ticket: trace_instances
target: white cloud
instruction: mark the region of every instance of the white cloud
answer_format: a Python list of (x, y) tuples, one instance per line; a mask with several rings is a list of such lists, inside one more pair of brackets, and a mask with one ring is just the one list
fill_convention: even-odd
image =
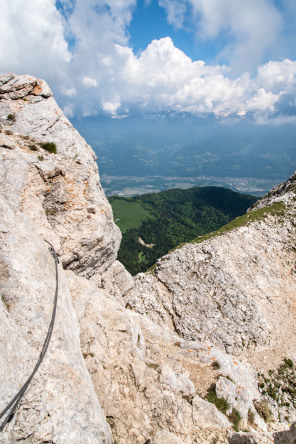
[(163, 7), (166, 11), (168, 19), (168, 22), (178, 29), (182, 28), (184, 25), (184, 20), (185, 14), (187, 9), (186, 0), (159, 0), (159, 6)]
[(272, 119), (267, 119), (266, 116), (260, 116), (255, 122), (261, 125), (268, 125), (279, 126), (287, 124), (296, 124), (296, 116), (291, 116), (279, 115)]
[(73, 88), (65, 88), (62, 92), (65, 96), (70, 97), (75, 97), (77, 95), (77, 91), (76, 88), (72, 87)]
[(83, 77), (83, 82), (86, 86), (91, 87), (97, 87), (98, 84), (96, 79), (84, 76)]
[(240, 106), (240, 111), (253, 112), (257, 114), (268, 113), (272, 114), (275, 110), (275, 105), (279, 98), (279, 95), (274, 94), (270, 91), (268, 92), (263, 88), (259, 88), (253, 96), (246, 100), (245, 104)]
[(281, 92), (282, 94), (288, 92), (290, 88), (295, 86), (295, 62), (287, 59), (280, 62), (278, 61), (271, 61), (262, 66), (259, 67), (258, 72), (257, 81), (265, 85), (265, 87), (271, 90)]
[(219, 38), (219, 43), (224, 42), (223, 48), (218, 56), (218, 60), (226, 60), (236, 72), (253, 69), (260, 64), (266, 55), (271, 55), (278, 47), (279, 38), (284, 24), (283, 17), (271, 0), (246, 0), (242, 1), (232, 0), (159, 0), (159, 4), (165, 8), (170, 22), (177, 27), (185, 27), (184, 23), (189, 21), (199, 40), (213, 40)]
[(115, 115), (117, 111), (121, 104), (120, 102), (103, 102), (102, 105), (102, 109), (106, 112), (112, 114), (110, 115)]
[[(174, 46), (170, 38), (166, 38), (153, 41), (139, 57), (135, 56), (130, 48), (116, 45), (117, 56), (113, 59), (119, 69), (113, 71), (112, 86), (110, 93), (118, 92), (116, 103), (125, 108), (135, 106), (139, 109), (144, 109), (151, 112), (165, 110), (187, 111), (195, 114), (212, 113), (219, 115), (245, 115), (253, 112), (257, 117), (263, 115), (272, 115), (278, 111), (279, 99), (287, 93), (293, 93), (296, 83), (296, 63), (289, 60), (278, 62), (270, 62), (259, 67), (257, 76), (252, 80), (247, 73), (235, 79), (228, 79), (226, 67), (216, 66), (208, 66), (202, 61), (193, 61), (182, 52)], [(120, 111), (119, 105), (115, 111)]]
[(67, 43), (64, 37), (64, 33), (62, 16), (55, 7), (55, 2), (52, 0), (24, 0), (12, 1), (0, 0), (0, 28), (1, 32), (0, 55), (0, 66), (1, 72), (11, 72), (37, 74), (41, 77), (49, 79), (52, 82), (63, 77), (71, 58)]
[[(229, 68), (220, 65), (210, 66), (203, 61), (193, 61), (174, 45), (169, 37), (154, 41), (137, 57), (128, 45), (128, 28), (136, 0), (76, 0), (75, 4), (70, 0), (62, 0), (65, 9), (61, 12), (55, 8), (54, 0), (19, 0), (15, 2), (0, 1), (1, 10), (0, 23), (0, 68), (2, 72), (29, 73), (46, 79), (69, 117), (78, 113), (85, 116), (101, 112), (116, 116), (133, 112), (174, 111), (185, 111), (197, 114), (207, 114), (243, 116), (251, 113), (258, 119), (265, 119), (269, 116), (277, 115), (295, 107), (296, 87), (296, 62), (291, 60), (271, 61), (260, 66), (255, 77), (247, 73), (229, 79)], [(243, 3), (232, 0), (189, 0), (196, 14), (202, 12), (200, 25), (208, 37), (215, 36), (227, 25), (233, 33), (242, 36), (232, 54), (247, 47), (252, 40), (250, 36), (255, 22), (258, 27), (261, 23), (248, 8), (254, 0), (247, 0)], [(161, 0), (167, 8), (171, 7), (171, 20), (176, 19), (176, 26), (182, 24), (185, 1)], [(245, 13), (241, 34), (234, 20)], [(277, 23), (277, 17), (272, 7), (265, 17)], [(264, 12), (268, 0), (255, 0), (259, 8)], [(270, 43), (265, 38), (261, 51)], [(209, 11), (217, 5), (215, 13), (211, 17)], [(239, 13), (238, 2), (244, 12)], [(65, 34), (70, 42), (68, 49)]]
[(63, 111), (65, 115), (69, 118), (73, 117), (74, 115), (73, 104), (67, 104), (67, 105), (63, 107)]

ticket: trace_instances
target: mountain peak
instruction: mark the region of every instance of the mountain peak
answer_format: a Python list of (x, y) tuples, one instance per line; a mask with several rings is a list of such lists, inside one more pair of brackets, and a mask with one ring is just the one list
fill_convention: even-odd
[(34, 100), (34, 96), (35, 97), (39, 96), (43, 98), (47, 98), (52, 96), (52, 92), (48, 85), (45, 81), (29, 75), (17, 75), (10, 73), (0, 76), (0, 90), (1, 94), (4, 99), (11, 99), (15, 100), (19, 98), (29, 100)]

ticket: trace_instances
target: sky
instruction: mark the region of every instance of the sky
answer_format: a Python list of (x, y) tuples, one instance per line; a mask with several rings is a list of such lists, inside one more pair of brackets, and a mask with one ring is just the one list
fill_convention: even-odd
[(68, 117), (90, 116), (103, 114), (118, 117), (134, 114), (161, 112), (186, 112), (203, 117), (215, 115), (220, 119), (238, 119), (249, 118), (260, 124), (270, 123), (280, 125), (287, 122), (296, 123), (296, 0), (9, 0), (0, 0), (0, 73), (30, 74), (45, 79), (53, 90), (56, 99)]

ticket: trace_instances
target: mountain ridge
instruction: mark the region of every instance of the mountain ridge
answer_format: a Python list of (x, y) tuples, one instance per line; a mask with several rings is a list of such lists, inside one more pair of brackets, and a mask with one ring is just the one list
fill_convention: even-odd
[[(114, 197), (109, 198), (118, 225), (122, 230), (123, 236), (118, 254), (118, 258), (133, 276), (140, 271), (145, 271), (153, 265), (159, 257), (164, 255), (179, 244), (189, 242), (197, 236), (201, 236), (218, 229), (236, 217), (242, 214), (257, 201), (257, 197), (236, 193), (230, 190), (218, 187), (194, 187), (187, 190), (177, 189), (172, 189), (156, 193), (144, 194), (130, 198)], [(136, 216), (139, 212), (138, 206), (134, 211), (134, 206), (140, 204), (147, 213), (142, 215), (144, 219), (135, 226), (132, 222), (133, 209)], [(150, 249), (145, 248), (145, 244), (154, 244)], [(144, 239), (144, 244), (139, 243), (139, 238)], [(126, 215), (127, 225), (122, 218)]]
[(277, 180), (278, 184), (293, 173), (291, 165), (295, 164), (295, 125), (287, 124), (285, 133), (279, 133), (276, 126), (259, 125), (246, 120), (224, 123), (219, 122), (214, 118), (206, 119), (189, 116), (184, 118), (165, 116), (156, 119), (152, 114), (148, 119), (140, 116), (130, 116), (121, 120), (100, 116), (72, 120), (75, 125), (94, 148), (100, 162), (101, 173), (110, 176), (161, 176), (196, 177), (205, 176), (241, 178), (245, 177)]

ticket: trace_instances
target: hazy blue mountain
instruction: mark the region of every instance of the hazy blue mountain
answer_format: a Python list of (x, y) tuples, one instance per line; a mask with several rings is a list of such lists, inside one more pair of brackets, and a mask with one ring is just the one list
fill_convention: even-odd
[(274, 125), (259, 125), (248, 119), (243, 119), (238, 122), (228, 121), (220, 121), (213, 117), (200, 118), (185, 114), (161, 113), (157, 114), (129, 116), (121, 119), (104, 116), (89, 117), (73, 120), (73, 124), (92, 146), (97, 154), (101, 174), (131, 176), (144, 176), (151, 175), (191, 177), (189, 176), (244, 177), (252, 177), (282, 181), (296, 169), (296, 124)]

